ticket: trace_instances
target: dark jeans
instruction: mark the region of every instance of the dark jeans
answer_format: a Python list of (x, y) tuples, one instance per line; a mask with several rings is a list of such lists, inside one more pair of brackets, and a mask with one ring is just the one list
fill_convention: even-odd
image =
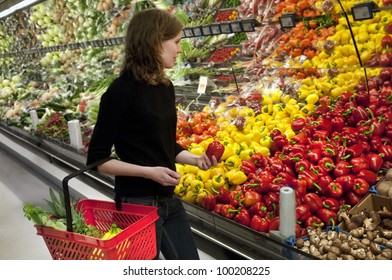
[(127, 197), (122, 199), (122, 201), (128, 203), (154, 206), (158, 207), (158, 212), (159, 218), (156, 222), (157, 254), (156, 259), (158, 259), (160, 250), (163, 256), (168, 260), (199, 260), (199, 256), (192, 234), (187, 215), (180, 199), (175, 195), (167, 197), (154, 196), (134, 197)]

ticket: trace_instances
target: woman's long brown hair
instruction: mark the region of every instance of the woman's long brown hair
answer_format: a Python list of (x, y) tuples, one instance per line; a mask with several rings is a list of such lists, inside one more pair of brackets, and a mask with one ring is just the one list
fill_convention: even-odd
[(162, 51), (161, 45), (163, 41), (169, 40), (174, 38), (182, 31), (183, 27), (180, 21), (173, 15), (163, 10), (152, 8), (135, 13), (130, 20), (127, 30), (125, 42), (125, 54), (121, 74), (129, 70), (138, 81), (145, 82), (152, 85), (162, 84), (168, 84), (169, 80), (165, 75), (165, 67), (160, 55)]

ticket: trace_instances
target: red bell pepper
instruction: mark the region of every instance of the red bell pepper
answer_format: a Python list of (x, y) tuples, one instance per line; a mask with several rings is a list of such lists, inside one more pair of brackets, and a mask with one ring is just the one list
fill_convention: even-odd
[(367, 110), (362, 106), (358, 106), (354, 108), (353, 109), (351, 113), (353, 117), (355, 122), (357, 123), (362, 120), (367, 120), (369, 118), (369, 114)]
[(329, 175), (325, 175), (320, 177), (317, 183), (321, 190), (321, 193), (324, 194), (325, 194), (326, 189), (331, 182), (333, 182), (333, 180), (331, 176)]
[(322, 201), (320, 197), (317, 194), (313, 193), (308, 193), (304, 195), (303, 199), (303, 203), (309, 206), (311, 212), (313, 213), (322, 208)]
[(280, 135), (278, 135), (273, 138), (273, 142), (276, 146), (279, 149), (283, 147), (288, 144), (288, 140), (286, 136), (287, 135), (282, 134)]
[(365, 179), (361, 178), (357, 178), (354, 180), (354, 184), (352, 190), (352, 191), (358, 195), (362, 196), (368, 193), (370, 188), (369, 184)]
[(385, 48), (391, 49), (392, 47), (392, 37), (387, 34), (386, 36), (385, 34), (381, 41), (381, 44), (382, 48), (387, 49)]
[(331, 182), (325, 189), (325, 195), (329, 197), (335, 198), (339, 198), (343, 193), (343, 188), (339, 183), (335, 182)]
[(335, 177), (339, 177), (344, 175), (348, 175), (351, 171), (352, 166), (347, 162), (345, 161), (338, 161), (335, 166), (336, 166), (334, 172)]
[(306, 204), (301, 204), (297, 206), (296, 207), (296, 219), (301, 223), (303, 223), (307, 218), (311, 216), (310, 207)]
[(314, 164), (317, 164), (322, 157), (321, 155), (322, 151), (320, 148), (314, 148), (310, 150), (307, 157), (310, 162)]
[(214, 208), (213, 211), (214, 212), (218, 214), (220, 214), (221, 209), (224, 204), (222, 203), (217, 203)]
[(275, 230), (279, 230), (280, 224), (280, 220), (279, 216), (276, 216), (271, 219), (270, 218), (269, 231)]
[(304, 133), (306, 132), (299, 132), (299, 133), (291, 138), (291, 143), (296, 144), (306, 144), (308, 140), (308, 138), (306, 134)]
[(234, 216), (234, 220), (239, 223), (245, 226), (249, 227), (250, 225), (251, 219), (248, 210), (244, 208), (240, 208), (238, 213)]
[(362, 169), (357, 175), (358, 178), (361, 178), (366, 180), (370, 186), (374, 185), (376, 183), (377, 179), (377, 174), (374, 172), (366, 169)]
[(311, 166), (311, 164), (308, 160), (304, 159), (302, 159), (298, 161), (295, 164), (295, 170), (298, 174), (305, 170), (309, 170)]
[(323, 130), (316, 130), (313, 134), (313, 140), (319, 141), (322, 140), (326, 140), (329, 136), (330, 135), (329, 131)]
[(348, 174), (336, 178), (335, 181), (341, 185), (344, 193), (352, 189), (353, 185), (354, 185), (354, 181), (356, 177), (354, 174)]
[(335, 132), (341, 132), (344, 127), (346, 126), (345, 121), (345, 119), (341, 116), (335, 116), (331, 121), (331, 130)]
[(248, 211), (251, 216), (257, 215), (261, 217), (265, 217), (267, 213), (267, 208), (263, 202), (257, 202), (250, 207)]
[(313, 173), (317, 175), (318, 179), (319, 178), (323, 176), (327, 175), (327, 170), (322, 166), (318, 165), (314, 165), (310, 168)]
[(216, 198), (216, 200), (218, 203), (229, 204), (230, 202), (230, 191), (224, 188), (220, 188)]
[(265, 205), (269, 211), (276, 211), (276, 210), (278, 207), (279, 201), (279, 197), (276, 193), (272, 192), (270, 192), (266, 194), (262, 197), (262, 200)]
[(282, 172), (278, 173), (273, 182), (274, 183), (276, 183), (282, 186), (289, 185), (291, 185), (291, 183), (295, 178), (291, 175), (285, 172)]
[(369, 165), (370, 170), (371, 170), (377, 173), (381, 168), (383, 164), (383, 158), (379, 155), (374, 153), (370, 153), (365, 157), (368, 159)]
[(358, 157), (350, 160), (350, 164), (352, 165), (352, 171), (353, 173), (357, 173), (362, 170), (365, 169), (369, 169), (369, 164), (368, 160), (364, 157)]
[(346, 149), (346, 153), (350, 154), (351, 158), (355, 158), (361, 156), (364, 150), (363, 149), (363, 145), (361, 144), (362, 142), (361, 143), (357, 143), (353, 145), (352, 145)]
[(220, 209), (220, 210), (219, 214), (228, 219), (233, 219), (237, 212), (237, 210), (233, 205), (229, 204), (224, 204)]
[(250, 160), (254, 163), (257, 168), (266, 168), (264, 167), (268, 166), (268, 162), (267, 158), (262, 155), (261, 153), (257, 152), (258, 153), (254, 153), (250, 158)]
[(392, 146), (390, 145), (383, 145), (379, 148), (378, 153), (382, 157), (384, 161), (391, 161), (392, 159)]
[(295, 196), (297, 197), (301, 197), (305, 195), (307, 191), (307, 182), (305, 180), (293, 179), (291, 183), (291, 185), (293, 188), (295, 192)]
[(305, 119), (299, 117), (299, 118), (294, 119), (291, 123), (291, 129), (296, 132), (300, 131), (305, 125)]
[(369, 143), (371, 152), (372, 151), (373, 152), (377, 152), (378, 150), (383, 144), (381, 140), (381, 137), (379, 136), (374, 136), (370, 139)]
[(340, 209), (340, 204), (338, 200), (334, 198), (327, 198), (323, 200), (323, 207), (328, 209), (337, 213)]
[(334, 228), (337, 223), (337, 216), (336, 212), (330, 210), (325, 208), (324, 208), (317, 210), (317, 215), (322, 221), (326, 226), (332, 226), (332, 229), (335, 229)]
[(315, 190), (313, 189), (317, 188), (317, 184), (314, 184), (317, 182), (318, 178), (318, 177), (313, 171), (309, 170), (304, 170), (306, 171), (300, 172), (302, 173), (298, 175), (298, 179), (300, 180), (304, 180), (305, 181), (307, 185), (307, 189), (310, 190)]
[(282, 134), (280, 130), (275, 128), (276, 129), (274, 129), (270, 132), (270, 136), (273, 140), (276, 136), (281, 135), (282, 135)]
[(243, 203), (246, 207), (250, 207), (258, 202), (261, 202), (262, 196), (258, 193), (254, 191), (246, 191), (244, 196)]
[(216, 196), (214, 195), (206, 195), (208, 196), (203, 196), (201, 199), (201, 206), (208, 211), (212, 211), (215, 208), (216, 204)]
[(230, 200), (230, 204), (235, 207), (237, 208), (238, 206), (242, 205), (244, 198), (244, 194), (242, 190), (234, 190), (236, 191), (231, 191), (229, 196)]
[(324, 226), (324, 224), (320, 218), (314, 215), (312, 215), (306, 219), (305, 222), (305, 227), (309, 227), (313, 228), (322, 227)]
[(261, 232), (268, 232), (270, 223), (269, 219), (265, 217), (262, 217), (255, 215), (251, 218), (250, 226), (252, 229)]
[(324, 169), (325, 167), (326, 172), (329, 173), (333, 171), (335, 167), (333, 159), (329, 157), (324, 157), (319, 161), (318, 165), (323, 167)]
[(322, 156), (325, 157), (334, 157), (336, 155), (336, 151), (334, 146), (331, 144), (327, 144), (323, 147), (322, 152)]
[(255, 173), (256, 169), (256, 166), (253, 161), (249, 160), (243, 160), (240, 166), (240, 170), (244, 172), (247, 176), (248, 175), (251, 173)]

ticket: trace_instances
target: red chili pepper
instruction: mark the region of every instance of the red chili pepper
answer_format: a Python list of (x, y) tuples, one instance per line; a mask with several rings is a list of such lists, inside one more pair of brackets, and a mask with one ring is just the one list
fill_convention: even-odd
[(254, 230), (261, 232), (268, 232), (270, 222), (268, 218), (255, 215), (256, 216), (253, 216), (250, 223), (250, 227)]
[(230, 219), (234, 218), (234, 217), (237, 212), (237, 210), (233, 205), (229, 204), (223, 204), (221, 208), (219, 214), (228, 219)]
[(381, 168), (383, 164), (383, 158), (379, 155), (374, 153), (370, 153), (365, 157), (368, 159), (369, 165), (370, 170), (371, 170), (377, 173)]
[(208, 211), (212, 211), (215, 208), (216, 204), (216, 196), (214, 195), (206, 195), (208, 196), (203, 196), (201, 199), (201, 206)]
[(335, 229), (334, 228), (337, 223), (337, 216), (336, 212), (330, 210), (325, 208), (324, 208), (317, 210), (317, 215), (322, 221), (326, 226), (332, 226), (332, 229)]
[(254, 191), (246, 191), (245, 193), (243, 202), (246, 207), (250, 207), (258, 202), (261, 202), (262, 196), (258, 193)]
[(251, 173), (255, 173), (256, 169), (256, 165), (250, 160), (243, 160), (240, 166), (240, 170), (242, 171), (247, 175), (249, 175)]
[(331, 182), (326, 188), (325, 191), (325, 195), (329, 197), (335, 198), (339, 198), (343, 193), (343, 188), (339, 183), (335, 182)]
[(316, 212), (317, 210), (322, 208), (322, 201), (320, 197), (317, 194), (313, 193), (308, 193), (304, 195), (303, 200), (304, 204), (308, 205), (312, 213)]
[(306, 219), (305, 224), (306, 227), (316, 228), (319, 227), (323, 227), (324, 225), (324, 224), (321, 219), (314, 215), (312, 215)]
[(357, 178), (354, 180), (354, 184), (352, 190), (352, 191), (358, 195), (364, 195), (368, 193), (370, 188), (369, 184), (365, 179), (361, 178)]
[(332, 211), (337, 213), (340, 209), (340, 204), (338, 200), (334, 198), (327, 198), (323, 200), (323, 207), (328, 209)]
[(308, 205), (304, 204), (299, 204), (301, 205), (296, 206), (296, 217), (297, 221), (301, 222), (301, 223), (305, 221), (307, 218), (311, 216), (310, 207)]
[(358, 157), (350, 160), (350, 164), (352, 165), (352, 172), (354, 173), (358, 173), (360, 170), (365, 169), (369, 169), (369, 164), (368, 160), (364, 157)]
[(348, 175), (351, 171), (352, 166), (347, 162), (345, 161), (338, 161), (335, 166), (336, 166), (334, 172), (335, 177), (339, 177), (344, 175)]
[(291, 123), (291, 129), (296, 132), (301, 130), (305, 125), (305, 119), (299, 117), (299, 118), (294, 119)]
[(261, 217), (265, 217), (267, 213), (267, 208), (263, 202), (258, 202), (254, 204), (249, 208), (249, 214), (252, 216), (257, 215)]
[(364, 169), (358, 172), (357, 177), (364, 179), (368, 182), (368, 184), (372, 186), (373, 185), (376, 183), (377, 179), (377, 174), (372, 171)]
[(335, 167), (333, 159), (332, 159), (328, 157), (324, 157), (319, 161), (318, 165), (323, 167), (328, 173), (333, 171)]
[(341, 185), (343, 189), (344, 193), (352, 189), (352, 188), (354, 184), (354, 179), (355, 181), (356, 176), (352, 174), (348, 174), (336, 178), (335, 181)]
[(245, 226), (249, 227), (250, 225), (251, 219), (248, 210), (244, 208), (240, 208), (238, 213), (234, 216), (234, 220), (239, 223)]

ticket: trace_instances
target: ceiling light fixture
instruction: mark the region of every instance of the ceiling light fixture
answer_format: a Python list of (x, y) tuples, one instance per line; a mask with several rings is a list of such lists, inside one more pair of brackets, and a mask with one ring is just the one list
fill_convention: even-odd
[(0, 19), (3, 18), (4, 18), (18, 11), (22, 10), (27, 7), (31, 6), (38, 3), (38, 2), (42, 2), (42, 0), (23, 0), (25, 1), (20, 1), (20, 2), (12, 6), (5, 10), (0, 12)]

